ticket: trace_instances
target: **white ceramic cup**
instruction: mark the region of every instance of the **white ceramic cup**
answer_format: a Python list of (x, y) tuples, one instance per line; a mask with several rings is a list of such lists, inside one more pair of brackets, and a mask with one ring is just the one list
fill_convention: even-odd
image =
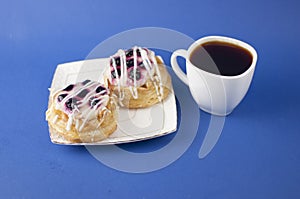
[[(195, 41), (187, 50), (179, 49), (174, 52), (171, 57), (171, 64), (175, 73), (185, 84), (189, 86), (192, 96), (200, 108), (205, 111), (214, 115), (225, 116), (231, 113), (235, 107), (239, 104), (246, 94), (249, 88), (254, 72), (257, 60), (257, 54), (254, 48), (245, 42), (232, 38), (221, 36), (207, 36)], [(252, 55), (252, 62), (249, 68), (244, 72), (238, 75), (232, 76), (225, 76), (208, 72), (200, 69), (191, 63), (190, 58), (192, 52), (198, 47), (205, 43), (212, 41), (226, 43), (244, 48)], [(177, 62), (177, 56), (180, 56), (186, 59), (186, 74), (182, 71)], [(214, 62), (207, 52), (208, 61)]]

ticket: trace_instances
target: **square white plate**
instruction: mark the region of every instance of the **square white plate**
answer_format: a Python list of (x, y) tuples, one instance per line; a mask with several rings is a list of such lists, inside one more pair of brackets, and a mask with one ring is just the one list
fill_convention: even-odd
[[(118, 127), (116, 131), (108, 138), (99, 142), (89, 143), (71, 143), (58, 136), (52, 135), (51, 138), (53, 143), (60, 144), (83, 145), (104, 145), (126, 143), (149, 139), (169, 134), (177, 130), (177, 114), (175, 98), (173, 88), (168, 97), (162, 102), (148, 108), (138, 109), (133, 109), (119, 108)], [(51, 86), (51, 90), (57, 90), (71, 84), (89, 79), (95, 81), (103, 82), (103, 74), (106, 72), (105, 69), (108, 63), (109, 59), (105, 58), (97, 59), (88, 60), (66, 63), (58, 65), (53, 78)]]

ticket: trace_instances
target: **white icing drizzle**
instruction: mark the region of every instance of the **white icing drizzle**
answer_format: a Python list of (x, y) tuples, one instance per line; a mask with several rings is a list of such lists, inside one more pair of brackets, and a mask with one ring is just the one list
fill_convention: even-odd
[[(155, 66), (155, 71), (157, 76), (153, 77), (153, 75), (150, 75), (150, 78), (153, 83), (156, 90), (156, 93), (160, 102), (162, 100), (163, 92), (163, 85), (161, 79), (161, 77), (157, 62), (155, 56), (154, 52), (152, 51), (149, 52), (149, 53), (153, 62), (154, 68)], [(150, 68), (151, 64), (149, 57), (145, 51), (141, 51), (141, 54), (143, 62), (148, 72), (148, 74), (151, 74)], [(157, 82), (159, 82), (159, 86), (158, 87)], [(156, 78), (154, 77), (158, 77), (158, 79)]]
[[(101, 111), (105, 110), (110, 97), (109, 96), (109, 90), (107, 89), (101, 84), (97, 82), (90, 81), (83, 84), (83, 82), (78, 83), (74, 84), (73, 88), (69, 90), (64, 89), (56, 91), (53, 95), (54, 98), (52, 99), (55, 104), (55, 109), (62, 111), (68, 115), (68, 120), (66, 126), (66, 130), (69, 131), (71, 130), (72, 124), (75, 124), (75, 128), (80, 132), (84, 127), (88, 121), (97, 119), (98, 116)], [(53, 123), (56, 123), (59, 115), (55, 115)], [(102, 118), (97, 126), (99, 127), (103, 121)], [(59, 96), (63, 96), (62, 99), (58, 100)]]
[(101, 118), (97, 127), (98, 128), (104, 120), (107, 114), (111, 112), (111, 111), (106, 108), (105, 109), (103, 115), (103, 117)]
[(52, 121), (52, 123), (56, 123), (58, 118), (58, 114), (57, 116), (56, 114)]
[(75, 128), (78, 129), (79, 129), (79, 121), (77, 119), (75, 122)]
[(134, 47), (133, 50), (133, 60), (134, 64), (133, 69), (133, 75), (134, 87), (130, 89), (132, 94), (133, 98), (136, 99), (138, 98), (137, 87), (136, 77), (137, 65), (137, 47)]
[(68, 121), (66, 126), (66, 130), (69, 131), (70, 131), (72, 123), (73, 123), (73, 114), (69, 114), (71, 115), (68, 115)]
[[(110, 76), (110, 82), (117, 87), (119, 95), (118, 97), (120, 105), (123, 106), (122, 101), (124, 98), (125, 93), (123, 88), (128, 87), (130, 91), (133, 98), (137, 100), (138, 96), (137, 87), (141, 86), (146, 83), (148, 78), (153, 82), (159, 101), (163, 100), (162, 99), (163, 93), (163, 86), (161, 76), (154, 52), (148, 49), (142, 48), (136, 46), (126, 51), (121, 49), (114, 55), (110, 57), (111, 61), (110, 63), (111, 67), (111, 72), (115, 71), (114, 72), (115, 77)], [(129, 66), (128, 67), (127, 60), (133, 59), (133, 66)], [(116, 63), (116, 59), (120, 59), (119, 69), (120, 75), (118, 73), (118, 67)], [(130, 57), (126, 57), (126, 52), (130, 52), (132, 49), (132, 54)], [(139, 60), (145, 68), (142, 68), (138, 65)], [(129, 74), (128, 73), (129, 70), (133, 70)], [(140, 56), (137, 55), (139, 50)], [(127, 68), (132, 67), (132, 69)]]

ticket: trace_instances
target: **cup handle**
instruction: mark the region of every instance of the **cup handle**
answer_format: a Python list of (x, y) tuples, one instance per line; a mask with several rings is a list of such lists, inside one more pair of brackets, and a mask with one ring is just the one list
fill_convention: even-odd
[(179, 49), (174, 52), (173, 53), (171, 57), (171, 65), (175, 73), (179, 78), (182, 81), (188, 86), (189, 85), (187, 76), (182, 70), (179, 66), (177, 60), (175, 59), (179, 56), (183, 57), (183, 58), (187, 59), (187, 51), (183, 49)]

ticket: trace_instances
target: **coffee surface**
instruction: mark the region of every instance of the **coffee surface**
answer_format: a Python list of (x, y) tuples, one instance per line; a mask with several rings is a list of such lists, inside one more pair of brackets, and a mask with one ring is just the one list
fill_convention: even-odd
[(242, 47), (233, 44), (217, 41), (212, 42), (208, 42), (203, 44), (199, 46), (193, 50), (190, 56), (190, 60), (192, 64), (201, 69), (208, 72), (215, 74), (226, 76), (234, 76), (239, 75), (243, 73), (251, 66), (253, 58), (250, 52), (246, 49)]

